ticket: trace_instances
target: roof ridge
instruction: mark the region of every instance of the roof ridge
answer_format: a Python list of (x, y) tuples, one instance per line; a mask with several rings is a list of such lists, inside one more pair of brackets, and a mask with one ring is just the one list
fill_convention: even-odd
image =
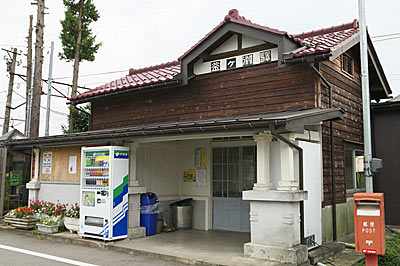
[(236, 9), (231, 9), (221, 22), (209, 32), (195, 44), (188, 49), (185, 53), (177, 59), (181, 60), (193, 50), (201, 43), (214, 33), (217, 30), (226, 23), (229, 22), (237, 23), (243, 25), (251, 27), (254, 27), (262, 30), (271, 32), (277, 34), (284, 35), (288, 35), (287, 31), (282, 31), (254, 23), (244, 17), (239, 15), (239, 11)]
[(226, 16), (225, 15), (224, 21), (230, 21), (239, 23), (244, 24), (250, 26), (262, 28), (264, 30), (271, 31), (278, 34), (287, 34), (287, 32), (265, 26), (255, 23), (250, 20), (245, 18), (244, 16), (240, 16), (239, 13), (240, 12), (236, 9), (231, 9)]
[(305, 38), (314, 36), (319, 35), (326, 34), (349, 29), (355, 29), (359, 28), (359, 23), (357, 19), (355, 19), (351, 22), (339, 25), (326, 28), (324, 28), (317, 30), (310, 31), (292, 35), (293, 38)]
[(173, 66), (175, 66), (179, 64), (179, 61), (177, 60), (169, 62), (160, 64), (147, 67), (141, 68), (136, 69), (132, 68), (129, 69), (129, 75), (132, 75), (145, 72), (148, 71), (156, 70), (162, 68)]

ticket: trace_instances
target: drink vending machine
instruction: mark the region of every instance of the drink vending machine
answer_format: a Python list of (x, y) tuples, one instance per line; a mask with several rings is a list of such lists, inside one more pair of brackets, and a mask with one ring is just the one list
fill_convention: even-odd
[(116, 146), (102, 146), (100, 147), (83, 147), (81, 154), (81, 166), (80, 199), (81, 212), (80, 210), (80, 226), (79, 235), (82, 237), (88, 237), (106, 240), (113, 240), (127, 238), (128, 222), (128, 187), (129, 165), (129, 148)]

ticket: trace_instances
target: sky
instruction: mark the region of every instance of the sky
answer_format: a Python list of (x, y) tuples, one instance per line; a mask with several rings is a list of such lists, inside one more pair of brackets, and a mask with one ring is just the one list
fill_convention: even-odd
[[(97, 40), (103, 43), (97, 54), (95, 62), (81, 62), (79, 85), (93, 88), (126, 75), (130, 68), (140, 68), (176, 60), (180, 56), (212, 29), (221, 22), (230, 9), (238, 9), (240, 14), (255, 23), (285, 31), (292, 34), (323, 28), (350, 22), (358, 17), (358, 0), (337, 0), (333, 1), (321, 0), (283, 0), (279, 1), (263, 0), (170, 0), (166, 1), (156, 0), (148, 0), (144, 1), (132, 0), (99, 1), (93, 0), (100, 14), (100, 19), (92, 25), (93, 32), (97, 35)], [(16, 69), (16, 73), (26, 74), (26, 56), (29, 15), (34, 14), (33, 24), (36, 25), (36, 6), (31, 4), (32, 0), (4, 1), (0, 11), (0, 48), (7, 49), (15, 46), (22, 54), (16, 59), (22, 62)], [(61, 30), (60, 20), (64, 18), (64, 8), (62, 0), (46, 0), (47, 13), (45, 17), (43, 78), (47, 80), (50, 54), (50, 44), (53, 40), (55, 44), (53, 75), (56, 81), (72, 83), (72, 64), (61, 60), (58, 55), (62, 50), (59, 34)], [(366, 18), (370, 37), (389, 34), (400, 33), (400, 0), (386, 0), (384, 1), (366, 1)], [(400, 56), (396, 48), (400, 47), (400, 38), (382, 41), (377, 41), (383, 38), (373, 38), (374, 45), (393, 92), (393, 96), (400, 94), (400, 68), (398, 64)], [(65, 98), (51, 97), (50, 135), (61, 134), (61, 125), (66, 125), (68, 109)], [(0, 131), (3, 121), (8, 84), (8, 75), (4, 58), (9, 56), (5, 51), (0, 50)], [(12, 108), (25, 102), (25, 81), (15, 76)], [(11, 111), (11, 118), (23, 120), (25, 116), (25, 105)], [(40, 136), (45, 135), (45, 109), (41, 109), (40, 126)], [(24, 121), (12, 120), (11, 122), (19, 131), (24, 132)], [(65, 94), (70, 93), (67, 86), (53, 85)], [(41, 106), (46, 107), (46, 96), (41, 97)], [(47, 92), (47, 83), (42, 89)]]

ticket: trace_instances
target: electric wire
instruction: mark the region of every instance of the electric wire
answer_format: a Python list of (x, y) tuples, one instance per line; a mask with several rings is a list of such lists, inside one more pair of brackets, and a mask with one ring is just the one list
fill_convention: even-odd
[(377, 40), (373, 40), (374, 43), (384, 41), (396, 39), (400, 39), (400, 36), (396, 36), (398, 37), (393, 37), (382, 39)]
[[(335, 254), (333, 249), (329, 247), (318, 244), (317, 242), (311, 239), (309, 239), (313, 245), (316, 245), (319, 249), (320, 247), (323, 256), (324, 262), (332, 265), (335, 266), (335, 264), (333, 263), (335, 260)], [(332, 255), (327, 257), (325, 255), (324, 248), (325, 248), (332, 252)]]
[[(95, 73), (80, 75), (78, 76), (79, 78), (84, 77), (96, 76), (100, 75), (111, 74), (124, 72), (128, 72), (130, 70), (115, 70), (117, 71), (113, 71), (103, 72)], [(53, 78), (53, 80), (60, 79), (65, 79), (72, 78), (74, 77), (59, 77), (57, 78)]]
[[(64, 116), (68, 116), (68, 114), (61, 112), (51, 109), (50, 110), (50, 111), (56, 114)], [(24, 99), (26, 99), (26, 97), (20, 94), (15, 91), (12, 91), (20, 97)], [(43, 106), (41, 106), (39, 107), (46, 110), (47, 108)]]
[(371, 37), (372, 39), (377, 38), (387, 37), (400, 35), (400, 31), (399, 33), (393, 33), (389, 34), (379, 35), (373, 36)]

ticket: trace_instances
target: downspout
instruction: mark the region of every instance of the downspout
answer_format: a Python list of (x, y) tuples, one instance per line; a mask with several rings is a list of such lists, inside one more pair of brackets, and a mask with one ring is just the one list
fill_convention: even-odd
[[(271, 131), (271, 134), (278, 139), (283, 142), (287, 144), (292, 148), (296, 149), (299, 153), (299, 190), (303, 190), (304, 189), (304, 185), (303, 164), (303, 149), (299, 146), (278, 134), (274, 133), (276, 132)], [(301, 244), (304, 244), (304, 200), (300, 201), (300, 240)]]
[[(335, 188), (334, 167), (334, 146), (333, 125), (333, 121), (329, 121), (330, 135), (330, 153), (331, 169), (331, 173), (332, 201), (332, 212), (333, 234), (333, 241), (337, 241), (337, 231), (336, 210), (336, 192)], [(312, 65), (312, 68), (323, 82), (329, 90), (329, 107), (331, 108), (333, 107), (332, 88), (330, 84), (315, 67), (316, 66)]]

